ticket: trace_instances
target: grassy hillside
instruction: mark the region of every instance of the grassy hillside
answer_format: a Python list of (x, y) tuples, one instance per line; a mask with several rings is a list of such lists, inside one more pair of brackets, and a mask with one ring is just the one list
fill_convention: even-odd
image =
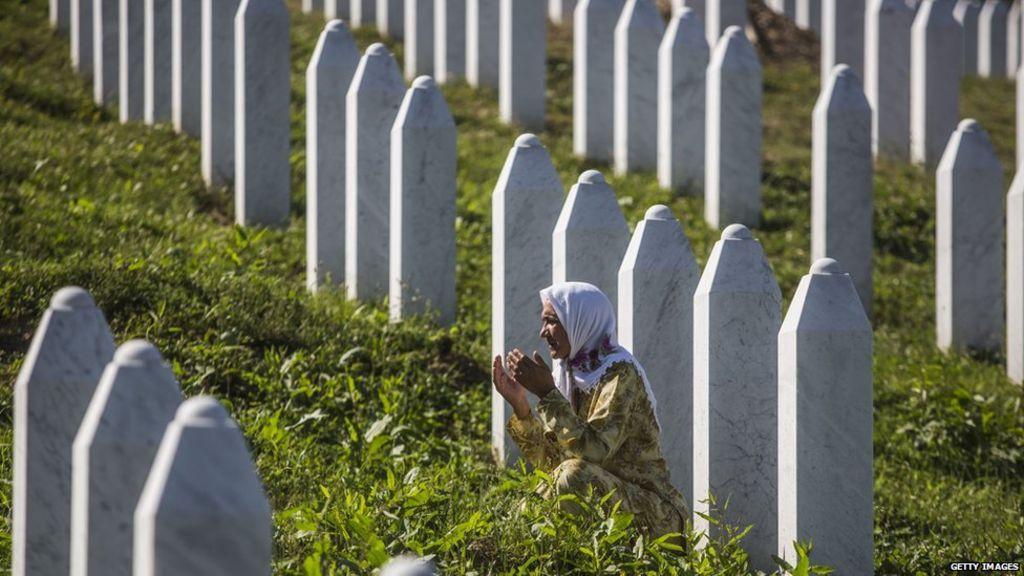
[[(187, 394), (212, 393), (228, 404), (249, 439), (276, 515), (276, 574), (364, 573), (401, 551), (435, 555), (447, 574), (580, 573), (745, 573), (743, 551), (732, 542), (717, 542), (708, 553), (679, 554), (665, 546), (640, 540), (626, 517), (596, 503), (585, 517), (570, 518), (530, 495), (542, 476), (492, 466), (489, 448), (489, 196), (517, 130), (499, 123), (495, 94), (459, 85), (444, 88), (459, 129), (458, 258), (459, 322), (441, 330), (425, 319), (389, 325), (382, 303), (355, 304), (332, 290), (311, 299), (304, 290), (304, 70), (324, 20), (298, 14), (298, 0), (292, 0), (293, 219), (287, 230), (245, 230), (232, 226), (232, 198), (226, 190), (206, 191), (199, 174), (199, 145), (164, 126), (119, 125), (113, 111), (94, 107), (89, 89), (70, 69), (68, 42), (48, 31), (44, 0), (0, 0), (0, 381), (13, 383), (34, 329), (54, 290), (73, 283), (91, 290), (119, 341), (145, 337), (162, 349)], [(879, 574), (942, 574), (950, 561), (1024, 559), (1024, 419), (1020, 389), (1005, 379), (1001, 356), (943, 355), (934, 348), (934, 176), (914, 167), (882, 162), (876, 174), (875, 379), (876, 563)], [(787, 301), (809, 265), (811, 112), (818, 90), (817, 63), (804, 59), (782, 62), (770, 58), (765, 71), (765, 222), (754, 234), (763, 242)], [(549, 58), (549, 130), (541, 134), (567, 187), (586, 168), (609, 168), (571, 157), (571, 42), (569, 30), (553, 30)], [(700, 198), (675, 198), (658, 188), (652, 173), (610, 178), (631, 224), (653, 203), (668, 203), (683, 222), (699, 262), (704, 262), (718, 234), (704, 226)], [(962, 87), (962, 112), (989, 129), (1010, 180), (1013, 173), (1013, 87), (1010, 82), (969, 80)], [(10, 564), (12, 386), (0, 388), (0, 567)], [(371, 30), (359, 32), (361, 48), (377, 39)]]

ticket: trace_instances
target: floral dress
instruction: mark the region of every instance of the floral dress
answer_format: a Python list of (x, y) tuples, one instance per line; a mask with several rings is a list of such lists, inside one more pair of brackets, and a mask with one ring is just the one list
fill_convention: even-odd
[(552, 474), (556, 493), (584, 494), (593, 485), (595, 494), (603, 495), (613, 490), (621, 503), (620, 510), (635, 514), (634, 521), (655, 536), (682, 531), (688, 514), (685, 500), (670, 483), (668, 469), (660, 448), (660, 431), (641, 377), (631, 362), (623, 361), (612, 365), (588, 393), (577, 390), (572, 404), (558, 390), (553, 390), (540, 400), (528, 419), (521, 420), (513, 414), (506, 427), (529, 463)]

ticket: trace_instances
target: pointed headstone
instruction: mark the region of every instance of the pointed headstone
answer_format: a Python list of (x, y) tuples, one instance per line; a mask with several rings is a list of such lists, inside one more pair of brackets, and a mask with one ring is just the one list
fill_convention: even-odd
[[(492, 356), (503, 355), (514, 349), (532, 350), (536, 347), (537, 335), (536, 319), (527, 311), (538, 309), (537, 296), (539, 291), (550, 284), (552, 264), (551, 240), (558, 214), (550, 208), (563, 202), (564, 188), (547, 150), (535, 135), (522, 134), (509, 153), (492, 195)], [(512, 413), (512, 408), (496, 390), (491, 390), (492, 447), (498, 451), (498, 462), (512, 463), (519, 453), (518, 448), (506, 432), (505, 426)]]
[(829, 77), (834, 67), (840, 64), (847, 64), (858, 77), (863, 77), (864, 72), (865, 36), (865, 0), (823, 0), (821, 10), (822, 14), (821, 53), (821, 68), (820, 73), (823, 80)]
[(805, 30), (820, 32), (821, 28), (821, 0), (796, 0), (796, 16), (795, 20), (798, 27)]
[(614, 307), (617, 302), (618, 271), (630, 240), (629, 230), (613, 190), (606, 182), (604, 176), (596, 170), (589, 170), (580, 175), (578, 181), (571, 189), (558, 216), (552, 237), (553, 258), (552, 263), (552, 282), (582, 281), (594, 284), (606, 295)]
[(1021, 64), (1022, 50), (1022, 4), (1021, 0), (1011, 0), (1011, 2), (1007, 16), (1007, 45), (1006, 60), (1007, 76), (1011, 78), (1016, 78), (1017, 71)]
[(1002, 0), (986, 0), (979, 13), (977, 38), (978, 44), (978, 74), (984, 78), (1002, 78), (1007, 76), (1008, 15), (1009, 9), (1009, 2)]
[(1024, 67), (1023, 65), (1018, 71), (1016, 82), (1016, 157), (1018, 166), (1024, 163), (1024, 79), (1020, 72)]
[(499, 24), (500, 0), (467, 0), (467, 31), (466, 73), (469, 84), (475, 87), (485, 87), (497, 89), (499, 84), (499, 51), (500, 45), (499, 40), (500, 28)]
[[(272, 530), (271, 510), (242, 433), (223, 407), (210, 396), (198, 396), (185, 401), (178, 409), (161, 442), (134, 515), (134, 576), (155, 576), (165, 574), (243, 574), (255, 576), (269, 576), (271, 572)], [(202, 505), (197, 505), (196, 494), (202, 494)]]
[(614, 51), (607, 49), (614, 44), (616, 25), (625, 5), (625, 0), (581, 0), (575, 11), (574, 30), (574, 94), (573, 103), (574, 125), (573, 131), (574, 153), (584, 158), (601, 161), (611, 161), (614, 153), (614, 68), (615, 64)]
[(644, 219), (637, 225), (618, 273), (618, 335), (620, 344), (633, 353), (643, 366), (657, 400), (658, 419), (661, 425), (661, 445), (673, 485), (682, 494), (693, 494), (693, 297), (701, 274), (682, 226), (667, 206), (657, 205), (647, 210)]
[(202, 16), (202, 0), (173, 0), (172, 83), (172, 118), (176, 131), (197, 138), (201, 136), (202, 113), (201, 108), (202, 54), (201, 50)]
[(663, 188), (699, 194), (703, 192), (705, 166), (706, 72), (710, 54), (701, 19), (691, 8), (679, 7), (669, 24), (659, 49), (658, 94), (658, 179)]
[(142, 340), (132, 340), (120, 346), (105, 370), (75, 438), (73, 448), (72, 517), (72, 576), (102, 575), (111, 576), (132, 576), (133, 515), (160, 442), (182, 399), (181, 391), (172, 371), (152, 344)]
[(145, 7), (145, 3), (134, 0), (120, 0), (118, 11), (120, 21), (118, 30), (119, 34), (118, 49), (118, 81), (119, 119), (123, 124), (132, 121), (142, 121), (145, 116)]
[(657, 139), (650, 136), (657, 134), (658, 52), (665, 26), (654, 0), (627, 0), (615, 29), (614, 53), (614, 150), (615, 170), (619, 175), (632, 171), (653, 169), (657, 167)]
[[(145, 61), (144, 65), (145, 85), (144, 120), (149, 125), (172, 120), (172, 44), (173, 39), (172, 16), (172, 0), (144, 0), (145, 12)], [(129, 3), (134, 0), (121, 0)]]
[(712, 0), (705, 3), (705, 12), (702, 17), (706, 27), (706, 33), (709, 45), (714, 45), (729, 28), (737, 25), (741, 30), (745, 30), (748, 20), (748, 0)]
[(456, 130), (453, 118), (443, 95), (432, 78), (425, 76), (417, 79), (406, 94), (391, 131), (390, 284), (389, 299), (391, 320), (395, 321), (431, 310), (439, 311), (439, 322), (444, 326), (454, 324), (456, 311), (455, 266), (456, 238)]
[(435, 12), (435, 46), (434, 50), (435, 58), (435, 69), (437, 82), (444, 84), (451, 80), (465, 76), (466, 44), (466, 0), (434, 0)]
[(358, 66), (347, 93), (346, 132), (345, 278), (348, 298), (370, 301), (385, 296), (389, 289), (389, 214), (391, 177), (390, 166), (391, 130), (406, 91), (397, 63), (383, 44), (374, 44), (368, 48)]
[(954, 9), (954, 18), (961, 24), (964, 42), (963, 61), (963, 75), (968, 76), (978, 75), (978, 51), (979, 43), (978, 36), (979, 24), (978, 20), (982, 2), (978, 0), (958, 0)]
[(814, 540), (816, 561), (834, 568), (837, 574), (873, 574), (873, 482), (873, 423), (872, 330), (850, 278), (832, 258), (817, 261), (802, 279), (778, 335), (779, 401), (778, 555), (796, 565), (792, 542)]
[(557, 25), (564, 25), (573, 21), (574, 12), (577, 5), (577, 0), (549, 0), (549, 18), (551, 22)]
[[(1006, 218), (1007, 234), (1007, 261), (1006, 265), (1007, 275), (1007, 319), (1007, 338), (1006, 349), (1007, 375), (1018, 384), (1024, 384), (1024, 169), (1018, 169), (1007, 197), (1007, 214)], [(1022, 75), (1018, 74), (1018, 83)]]
[(950, 136), (956, 128), (959, 115), (959, 83), (961, 75), (963, 43), (962, 28), (952, 15), (952, 6), (941, 0), (924, 0), (919, 9), (912, 28), (911, 113), (911, 157), (913, 162), (931, 167), (936, 165)]
[(113, 356), (115, 345), (106, 320), (87, 291), (76, 287), (66, 287), (55, 293), (37, 328), (14, 385), (14, 446), (12, 549), (12, 573), (16, 576), (69, 574), (72, 490), (72, 447), (75, 436), (105, 367)]
[(406, 29), (405, 33), (404, 54), (404, 64), (405, 78), (411, 80), (422, 75), (430, 75), (434, 73), (434, 35), (435, 29), (434, 16), (435, 12), (434, 5), (435, 0), (405, 0), (405, 8), (404, 12)]
[(307, 179), (306, 206), (307, 286), (314, 291), (324, 282), (343, 283), (345, 271), (346, 96), (360, 59), (359, 50), (346, 25), (340, 20), (331, 20), (321, 34), (306, 72), (306, 133)]
[(876, 156), (908, 161), (910, 156), (910, 81), (911, 59), (911, 28), (915, 12), (901, 0), (871, 0), (866, 17), (865, 35), (866, 47), (865, 77), (864, 82), (865, 92), (872, 110), (872, 148)]
[(719, 228), (728, 223), (739, 223), (749, 226), (758, 226), (761, 217), (762, 85), (762, 69), (755, 50), (739, 27), (730, 27), (714, 49), (707, 73), (707, 119), (706, 130), (705, 219), (711, 227)]
[(376, 22), (376, 0), (350, 0), (350, 22), (353, 29), (357, 29), (366, 26), (370, 26)]
[(201, 166), (204, 180), (208, 186), (221, 187), (229, 184), (234, 180), (235, 164), (235, 85), (236, 79), (234, 58), (235, 28), (234, 19), (240, 0), (203, 0), (202, 33), (202, 79), (201, 84), (202, 110)]
[(70, 49), (72, 65), (82, 79), (91, 80), (93, 73), (93, 8), (96, 0), (71, 0), (70, 9)]
[(377, 0), (376, 16), (378, 32), (385, 37), (400, 40), (404, 39), (404, 8), (405, 0)]
[(547, 34), (546, 0), (501, 0), (500, 31), (499, 111), (501, 119), (507, 123), (515, 122), (530, 130), (542, 130), (545, 124), (546, 92), (546, 56)]
[(93, 11), (93, 97), (96, 104), (102, 106), (118, 103), (119, 71), (119, 29), (120, 25), (119, 12), (119, 6), (120, 0), (94, 0)]
[(235, 194), (236, 222), (244, 226), (286, 226), (290, 215), (290, 39), (289, 14), (283, 0), (243, 0), (235, 19), (235, 71), (237, 92), (235, 96)]
[(1004, 184), (1002, 167), (988, 135), (976, 121), (968, 119), (962, 121), (950, 139), (937, 170), (936, 249), (936, 326), (938, 345), (944, 352), (953, 349), (999, 350), (1003, 340), (1004, 302), (1003, 241), (1004, 224), (1003, 207)]
[(754, 525), (743, 541), (753, 568), (769, 572), (774, 569), (770, 555), (777, 553), (777, 433), (777, 338), (781, 322), (781, 295), (773, 273), (760, 244), (743, 225), (735, 224), (727, 227), (713, 249), (694, 295), (694, 472), (692, 501), (694, 531), (707, 532), (713, 528), (701, 514), (710, 511), (709, 494), (715, 498), (719, 510), (728, 501), (723, 520), (734, 526)]

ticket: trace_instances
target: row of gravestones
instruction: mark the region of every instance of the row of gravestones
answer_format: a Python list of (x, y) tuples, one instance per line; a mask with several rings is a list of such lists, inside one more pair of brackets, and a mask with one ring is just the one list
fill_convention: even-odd
[[(711, 529), (700, 513), (707, 513), (709, 493), (730, 504), (724, 518), (736, 525), (755, 525), (744, 541), (755, 567), (771, 572), (773, 553), (792, 560), (791, 542), (813, 538), (819, 562), (836, 567), (837, 573), (862, 574), (872, 571), (872, 330), (853, 283), (832, 258), (816, 261), (802, 281), (783, 322), (780, 291), (759, 243), (744, 225), (727, 226), (701, 274), (682, 228), (667, 206), (652, 206), (631, 236), (613, 190), (598, 171), (584, 172), (572, 188), (558, 216), (545, 208), (561, 201), (564, 189), (547, 151), (534, 135), (521, 135), (510, 152), (493, 195), (492, 314), (492, 353), (498, 356), (514, 348), (531, 351), (536, 345), (536, 318), (522, 311), (539, 308), (537, 291), (555, 281), (587, 281), (601, 288), (617, 308), (620, 341), (643, 363), (657, 396), (663, 447), (675, 486), (693, 502), (697, 530)], [(513, 460), (518, 454), (504, 428), (512, 410), (497, 392), (492, 394), (492, 440), (500, 459)]]

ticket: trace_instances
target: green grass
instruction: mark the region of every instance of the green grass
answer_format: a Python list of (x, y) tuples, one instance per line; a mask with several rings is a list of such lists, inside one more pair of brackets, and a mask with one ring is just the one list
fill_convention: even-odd
[[(399, 552), (435, 555), (447, 574), (590, 573), (745, 573), (742, 542), (712, 542), (714, 553), (676, 553), (668, 547), (639, 539), (627, 519), (590, 498), (590, 512), (576, 519), (531, 495), (541, 475), (493, 467), (489, 446), (489, 195), (518, 131), (497, 121), (496, 95), (458, 84), (444, 88), (459, 129), (458, 263), (459, 321), (451, 329), (439, 329), (426, 318), (391, 325), (381, 304), (351, 304), (336, 290), (311, 298), (304, 289), (304, 70), (323, 20), (300, 15), (293, 0), (292, 223), (287, 230), (245, 230), (233, 227), (230, 193), (205, 189), (199, 175), (199, 145), (164, 126), (118, 125), (114, 113), (94, 107), (89, 89), (71, 71), (67, 41), (48, 31), (43, 0), (0, 0), (0, 381), (13, 382), (36, 324), (55, 289), (72, 283), (88, 288), (106, 314), (118, 341), (143, 336), (164, 351), (187, 395), (211, 393), (227, 403), (248, 437), (275, 512), (275, 573), (284, 574), (365, 573)], [(963, 560), (1019, 560), (1024, 558), (1024, 418), (1020, 389), (1005, 378), (1000, 355), (941, 355), (934, 346), (934, 176), (917, 168), (882, 161), (876, 173), (875, 379), (876, 569), (881, 574), (942, 574), (949, 562)], [(765, 222), (755, 235), (762, 241), (787, 299), (809, 266), (810, 117), (818, 89), (815, 65), (797, 62), (765, 69)], [(567, 187), (584, 168), (608, 168), (571, 157), (571, 44), (567, 30), (551, 34), (549, 65), (549, 130), (541, 134)], [(610, 178), (631, 224), (653, 203), (669, 203), (684, 224), (698, 260), (703, 264), (718, 234), (702, 222), (702, 199), (669, 195), (649, 173)], [(962, 111), (987, 127), (1011, 180), (1013, 163), (1013, 88), (1010, 82), (971, 80), (963, 82)], [(10, 564), (12, 386), (0, 388), (0, 567)], [(357, 33), (362, 48), (376, 39), (370, 30)]]

